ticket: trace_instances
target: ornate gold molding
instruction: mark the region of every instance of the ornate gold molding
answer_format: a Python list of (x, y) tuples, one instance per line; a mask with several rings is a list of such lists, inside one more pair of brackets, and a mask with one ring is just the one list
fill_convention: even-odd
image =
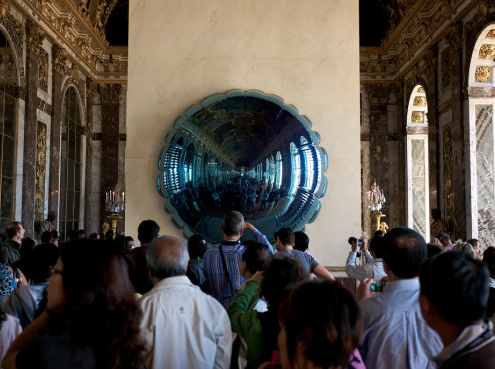
[(487, 34), (487, 37), (490, 38), (491, 38), (495, 39), (495, 29), (490, 30)]
[(448, 46), (442, 53), (441, 58), (440, 73), (441, 71), (441, 85), (444, 89), (450, 85), (452, 77), (451, 72), (451, 50)]
[(48, 85), (49, 81), (48, 76), (48, 52), (42, 48), (40, 48), (39, 53), (38, 77), (38, 86), (42, 91), (47, 92), (48, 90)]
[(44, 218), (45, 190), (45, 183), (46, 161), (46, 127), (43, 123), (39, 123), (37, 138), (37, 152), (36, 175), (36, 184), (35, 213), (37, 221), (42, 221)]
[(99, 90), (102, 98), (102, 102), (107, 104), (112, 103), (120, 103), (121, 96), (123, 91), (123, 87), (121, 85), (115, 84), (99, 84)]
[(77, 87), (81, 87), (83, 82), (83, 81), (80, 75), (80, 71), (78, 66), (74, 64), (71, 66), (73, 67), (68, 70), (68, 74), (72, 77), (73, 82)]
[(492, 67), (484, 66), (477, 68), (475, 74), (475, 78), (477, 82), (490, 82), (492, 77)]
[(425, 55), (424, 59), (425, 65), (427, 69), (434, 72), (436, 70), (438, 61), (438, 48), (435, 46), (431, 46), (428, 50)]
[(3, 0), (5, 1), (0, 1), (0, 15), (2, 19), (3, 19), (7, 18), (10, 12), (11, 4), (10, 6), (10, 1), (7, 1)]
[(390, 92), (396, 94), (394, 95), (398, 98), (396, 99), (401, 99), (404, 95), (404, 86), (401, 80), (394, 82), (390, 85)]
[(418, 90), (418, 93), (423, 93), (424, 95), (425, 91), (423, 87), (422, 88), (421, 86)]
[(491, 44), (485, 44), (484, 46), (483, 44), (479, 51), (479, 58), (484, 59), (493, 59), (491, 58), (495, 57), (495, 45)]
[(65, 75), (67, 71), (67, 52), (65, 49), (55, 46), (53, 48), (53, 58), (52, 62), (53, 66), (53, 69), (63, 75)]
[(26, 22), (26, 42), (27, 48), (37, 54), (39, 54), (40, 48), (45, 36), (45, 32), (42, 28), (30, 21)]
[(447, 43), (450, 45), (453, 50), (459, 50), (462, 46), (462, 26), (463, 28), (462, 22), (456, 22), (450, 26), (447, 34), (445, 38), (446, 38)]
[(417, 96), (414, 98), (413, 105), (414, 106), (425, 106), (426, 104), (426, 97), (421, 96)]
[(93, 99), (97, 90), (98, 85), (97, 84), (93, 79), (89, 79), (89, 77), (86, 81), (86, 95), (88, 99)]
[(491, 6), (489, 1), (485, 0), (479, 0), (478, 3), (478, 12), (485, 21), (486, 19), (486, 18), (489, 12), (489, 10)]
[(424, 121), (424, 112), (417, 111), (413, 111), (411, 117), (411, 121), (414, 123), (423, 123)]
[(369, 98), (370, 104), (386, 104), (388, 101), (390, 89), (390, 85), (380, 84), (367, 85), (366, 90)]

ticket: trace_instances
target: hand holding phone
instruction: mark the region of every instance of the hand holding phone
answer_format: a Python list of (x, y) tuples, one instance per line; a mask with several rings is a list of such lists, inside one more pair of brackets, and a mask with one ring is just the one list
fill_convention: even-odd
[(385, 285), (385, 283), (371, 283), (370, 287), (370, 291), (373, 292), (383, 292)]

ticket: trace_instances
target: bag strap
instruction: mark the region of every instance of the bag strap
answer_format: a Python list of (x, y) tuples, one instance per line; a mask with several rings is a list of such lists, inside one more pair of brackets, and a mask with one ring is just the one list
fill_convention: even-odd
[(222, 261), (223, 269), (232, 293), (234, 296), (236, 293), (236, 291), (233, 285), (228, 269), (225, 257), (222, 247), (222, 245), (219, 245), (219, 250)]

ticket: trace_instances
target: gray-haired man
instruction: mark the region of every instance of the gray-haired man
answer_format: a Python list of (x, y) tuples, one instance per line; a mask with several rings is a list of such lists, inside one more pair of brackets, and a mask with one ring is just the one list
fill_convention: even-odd
[(145, 294), (138, 302), (142, 309), (144, 314), (141, 327), (146, 343), (146, 364), (148, 368), (230, 368), (230, 362), (232, 339), (230, 322), (226, 312), (214, 298), (202, 292), (198, 287), (193, 285), (185, 275), (189, 258), (186, 244), (181, 240), (171, 237), (164, 236), (155, 240), (150, 244), (146, 255), (150, 276), (154, 284), (152, 290)]

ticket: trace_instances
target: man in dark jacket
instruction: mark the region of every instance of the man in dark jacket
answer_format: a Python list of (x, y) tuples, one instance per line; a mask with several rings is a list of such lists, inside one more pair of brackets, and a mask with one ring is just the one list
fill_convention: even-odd
[(444, 349), (433, 358), (439, 369), (458, 369), (462, 368), (479, 369), (495, 368), (495, 338), (492, 331), (493, 327), (491, 322), (484, 320), (488, 297), (489, 275), (487, 268), (482, 263), (461, 252), (446, 252), (426, 261), (421, 267), (420, 276), (421, 287), (420, 296), (421, 311), (425, 320), (430, 327), (438, 333), (444, 345)]

